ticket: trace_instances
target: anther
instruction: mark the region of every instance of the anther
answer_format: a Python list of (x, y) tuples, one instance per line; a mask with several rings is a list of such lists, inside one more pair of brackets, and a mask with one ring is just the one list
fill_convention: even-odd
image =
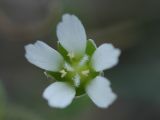
[(63, 68), (60, 72), (61, 74), (61, 78), (65, 77), (67, 73)]
[(69, 52), (67, 56), (71, 59), (73, 59), (75, 57), (73, 52), (70, 53)]
[(89, 70), (85, 70), (81, 72), (83, 75), (88, 76), (88, 75), (90, 71)]

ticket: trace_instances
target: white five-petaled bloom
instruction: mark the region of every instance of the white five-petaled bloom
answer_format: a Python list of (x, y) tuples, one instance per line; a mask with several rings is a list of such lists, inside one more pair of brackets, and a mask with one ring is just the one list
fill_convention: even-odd
[(106, 108), (113, 103), (116, 98), (116, 96), (112, 91), (109, 80), (101, 75), (104, 70), (109, 69), (117, 64), (120, 53), (119, 49), (113, 47), (112, 44), (106, 44), (108, 43), (103, 44), (97, 48), (95, 43), (92, 39), (87, 40), (85, 30), (80, 20), (76, 16), (68, 14), (64, 14), (61, 22), (57, 25), (58, 47), (58, 51), (57, 51), (50, 47), (42, 41), (38, 41), (34, 44), (30, 44), (25, 46), (26, 53), (25, 56), (29, 62), (45, 70), (45, 74), (57, 80), (57, 82), (52, 83), (45, 89), (43, 93), (43, 97), (48, 101), (49, 106), (54, 107), (60, 108), (64, 108), (68, 106), (72, 101), (75, 97), (80, 96), (86, 93), (97, 106), (102, 108)]

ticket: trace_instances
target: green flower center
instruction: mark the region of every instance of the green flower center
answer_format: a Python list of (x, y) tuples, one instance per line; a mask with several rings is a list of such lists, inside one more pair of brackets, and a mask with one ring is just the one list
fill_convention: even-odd
[[(53, 78), (58, 81), (61, 81), (66, 82), (70, 84), (75, 87), (76, 91), (76, 96), (79, 96), (85, 93), (85, 88), (86, 84), (96, 77), (96, 76), (100, 74), (100, 72), (98, 72), (94, 71), (91, 65), (90, 59), (95, 49), (93, 51), (93, 44), (92, 47), (90, 42), (91, 41), (89, 41), (87, 49), (86, 48), (86, 53), (84, 56), (77, 58), (76, 57), (74, 54), (75, 53), (68, 53), (59, 43), (59, 52), (63, 55), (65, 62), (62, 69), (58, 72), (47, 71), (47, 76), (49, 76)], [(89, 51), (90, 52), (87, 52), (88, 49)], [(88, 48), (89, 47), (91, 48)]]

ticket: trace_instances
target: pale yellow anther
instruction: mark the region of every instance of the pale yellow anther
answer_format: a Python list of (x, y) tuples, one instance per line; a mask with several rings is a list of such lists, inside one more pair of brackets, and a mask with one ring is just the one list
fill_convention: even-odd
[(83, 75), (88, 76), (88, 75), (90, 71), (89, 70), (85, 70), (81, 72)]
[(75, 57), (73, 52), (70, 53), (69, 52), (67, 56), (71, 59), (73, 59)]
[(63, 68), (60, 72), (61, 74), (61, 78), (65, 77), (67, 73)]

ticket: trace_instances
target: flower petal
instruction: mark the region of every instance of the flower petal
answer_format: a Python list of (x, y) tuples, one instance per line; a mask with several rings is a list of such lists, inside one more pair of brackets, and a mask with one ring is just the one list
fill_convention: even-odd
[(63, 15), (62, 22), (60, 22), (57, 26), (57, 36), (59, 40), (59, 41), (64, 48), (70, 53), (74, 53), (76, 56), (80, 56), (84, 54), (85, 53), (86, 45), (86, 35), (85, 30), (81, 22), (76, 16), (68, 14), (64, 14), (66, 15)]
[(102, 71), (106, 69), (108, 69), (114, 66), (118, 63), (118, 59), (120, 54), (120, 50), (116, 48), (114, 48), (112, 44), (104, 44), (99, 47), (97, 49), (93, 54), (92, 58), (91, 59), (91, 63), (93, 67), (96, 71)]
[(43, 94), (43, 96), (47, 101), (48, 99), (48, 102), (49, 106), (59, 108), (64, 108), (68, 106), (72, 101), (74, 98), (76, 93), (74, 88), (68, 84), (63, 82), (56, 82), (48, 86), (45, 90)]
[(42, 41), (38, 41), (34, 44), (30, 44), (25, 46), (26, 53), (25, 56), (29, 62), (35, 65), (36, 65), (36, 66), (49, 71), (55, 71), (55, 72), (60, 70), (62, 67), (64, 62), (63, 58), (57, 51), (53, 49), (49, 46), (43, 42)]
[(116, 96), (112, 91), (110, 85), (110, 83), (106, 78), (99, 76), (97, 77), (90, 82), (86, 87), (86, 91), (89, 96), (94, 103), (99, 107), (104, 108), (106, 108), (113, 103), (116, 98)]

